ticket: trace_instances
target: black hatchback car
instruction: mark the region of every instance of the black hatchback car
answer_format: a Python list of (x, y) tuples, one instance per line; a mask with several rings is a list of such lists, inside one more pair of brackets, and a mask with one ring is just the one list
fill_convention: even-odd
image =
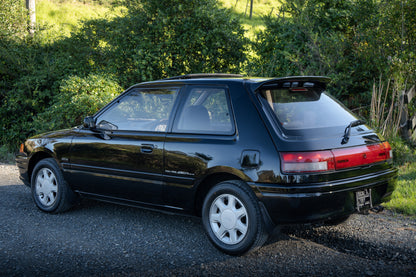
[(327, 77), (290, 77), (269, 79), (249, 78), (225, 74), (191, 74), (132, 86), (93, 116), (85, 119), (83, 126), (48, 133), (29, 138), (21, 147), (17, 162), (23, 182), (31, 188), (33, 199), (39, 209), (51, 213), (63, 212), (72, 206), (80, 196), (111, 202), (201, 216), (203, 225), (210, 240), (218, 248), (228, 254), (237, 255), (260, 246), (265, 242), (272, 227), (279, 224), (318, 222), (341, 222), (354, 212), (366, 210), (386, 199), (393, 192), (397, 171), (392, 165), (392, 149), (386, 141), (326, 92)]

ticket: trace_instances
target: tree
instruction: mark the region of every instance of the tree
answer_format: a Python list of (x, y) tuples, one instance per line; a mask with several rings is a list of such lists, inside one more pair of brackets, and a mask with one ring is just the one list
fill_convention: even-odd
[(28, 11), (29, 19), (28, 26), (29, 34), (33, 35), (35, 31), (36, 23), (36, 5), (35, 0), (26, 0), (26, 7)]
[(245, 46), (244, 30), (237, 20), (233, 19), (230, 11), (220, 8), (217, 2), (213, 0), (153, 0), (151, 1), (143, 1), (138, 5), (129, 6), (129, 12), (124, 16), (111, 21), (99, 20), (88, 22), (78, 35), (80, 41), (77, 45), (93, 48), (82, 52), (93, 54), (84, 60), (94, 60), (94, 65), (96, 69), (100, 68), (117, 76), (121, 86), (127, 86), (137, 82), (152, 80), (190, 73), (213, 73), (217, 72), (234, 73), (240, 73), (245, 60)]
[(253, 5), (253, 1), (255, 0), (250, 0), (250, 13), (249, 18), (252, 19)]

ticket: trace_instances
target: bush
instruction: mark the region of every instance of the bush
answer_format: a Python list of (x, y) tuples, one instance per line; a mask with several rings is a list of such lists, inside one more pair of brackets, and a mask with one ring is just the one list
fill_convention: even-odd
[(0, 84), (0, 122), (0, 145), (5, 145), (14, 150), (20, 142), (28, 136), (33, 134), (35, 130), (32, 125), (33, 119), (38, 113), (42, 113), (50, 104), (55, 95), (58, 91), (61, 80), (72, 73), (78, 72), (82, 75), (82, 71), (76, 62), (67, 52), (66, 48), (61, 48), (62, 44), (44, 45), (38, 39), (36, 35), (32, 38), (28, 37), (21, 40), (12, 40), (10, 39), (0, 40), (0, 71), (1, 75)]
[(92, 74), (84, 78), (76, 76), (72, 76), (62, 81), (59, 92), (54, 98), (50, 107), (43, 112), (35, 116), (33, 126), (36, 133), (59, 129), (67, 128), (81, 124), (84, 117), (94, 114), (123, 90), (118, 84), (111, 79), (107, 77)]
[(27, 32), (27, 19), (28, 21), (27, 11), (23, 0), (0, 0), (0, 40), (7, 38), (14, 37), (23, 37)]
[[(332, 84), (337, 84), (331, 90), (335, 96), (348, 104), (352, 108), (370, 104), (372, 83), (381, 75), (395, 78), (397, 82), (404, 83), (403, 79), (412, 78), (415, 74), (415, 67), (414, 50), (416, 46), (414, 39), (415, 22), (410, 16), (416, 5), (405, 1), (407, 6), (397, 10), (397, 5), (400, 1), (377, 2), (372, 0), (339, 0), (335, 1), (325, 0), (289, 0), (282, 4), (282, 8), (278, 17), (265, 17), (266, 29), (258, 35), (257, 40), (253, 46), (258, 58), (254, 60), (249, 70), (253, 74), (267, 76), (306, 75), (326, 75), (333, 79)], [(402, 35), (398, 34), (397, 30), (402, 30)], [(404, 38), (406, 43), (400, 43)], [(408, 20), (402, 20), (408, 16)]]
[[(33, 37), (7, 37), (0, 40), (0, 119), (0, 144), (14, 150), (20, 142), (29, 136), (42, 131), (79, 124), (84, 114), (91, 114), (100, 104), (97, 99), (102, 96), (105, 103), (110, 98), (110, 94), (139, 82), (195, 72), (240, 72), (245, 60), (244, 50), (245, 46), (244, 30), (228, 11), (220, 8), (215, 0), (199, 1), (195, 0), (143, 1), (127, 1), (129, 9), (123, 16), (107, 19), (85, 21), (82, 28), (76, 31), (69, 37), (50, 42), (41, 25)], [(102, 81), (102, 94), (90, 94), (83, 85), (99, 89)], [(85, 110), (88, 105), (92, 105), (91, 109)], [(77, 97), (74, 92), (81, 93)]]
[(14, 163), (15, 159), (15, 157), (14, 153), (10, 152), (8, 148), (5, 146), (0, 146), (0, 163), (3, 163), (10, 164)]
[(239, 73), (245, 61), (245, 44), (244, 31), (238, 21), (234, 19), (229, 11), (219, 8), (217, 2), (212, 0), (203, 1), (191, 0), (158, 0), (156, 1), (144, 1), (136, 5), (131, 5), (128, 13), (124, 16), (111, 20), (96, 20), (87, 22), (81, 31), (77, 34), (78, 44), (91, 49), (83, 52), (89, 54), (83, 60), (89, 60), (93, 65), (95, 71), (104, 72), (109, 72), (117, 77), (121, 85), (128, 86), (133, 83), (169, 77), (188, 73), (205, 72), (222, 72)]

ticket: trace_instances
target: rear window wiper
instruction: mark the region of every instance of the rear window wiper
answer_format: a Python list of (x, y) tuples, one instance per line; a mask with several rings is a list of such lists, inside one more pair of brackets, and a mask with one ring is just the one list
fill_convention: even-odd
[(345, 144), (348, 143), (351, 131), (351, 128), (354, 127), (361, 125), (366, 124), (366, 121), (362, 120), (357, 120), (350, 122), (350, 123), (345, 129), (342, 141), (341, 140), (341, 144)]

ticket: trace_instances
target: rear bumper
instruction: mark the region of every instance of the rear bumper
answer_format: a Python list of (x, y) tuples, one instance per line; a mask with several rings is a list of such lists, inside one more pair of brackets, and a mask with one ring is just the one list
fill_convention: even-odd
[(357, 211), (356, 206), (356, 192), (370, 188), (371, 192), (372, 204), (377, 205), (388, 199), (395, 187), (397, 176), (397, 169), (391, 168), (379, 172), (341, 180), (332, 182), (319, 183), (317, 184), (287, 185), (256, 183), (250, 184), (255, 191), (259, 199), (264, 205), (270, 217), (275, 224), (298, 223), (316, 222), (334, 219), (351, 214)]

